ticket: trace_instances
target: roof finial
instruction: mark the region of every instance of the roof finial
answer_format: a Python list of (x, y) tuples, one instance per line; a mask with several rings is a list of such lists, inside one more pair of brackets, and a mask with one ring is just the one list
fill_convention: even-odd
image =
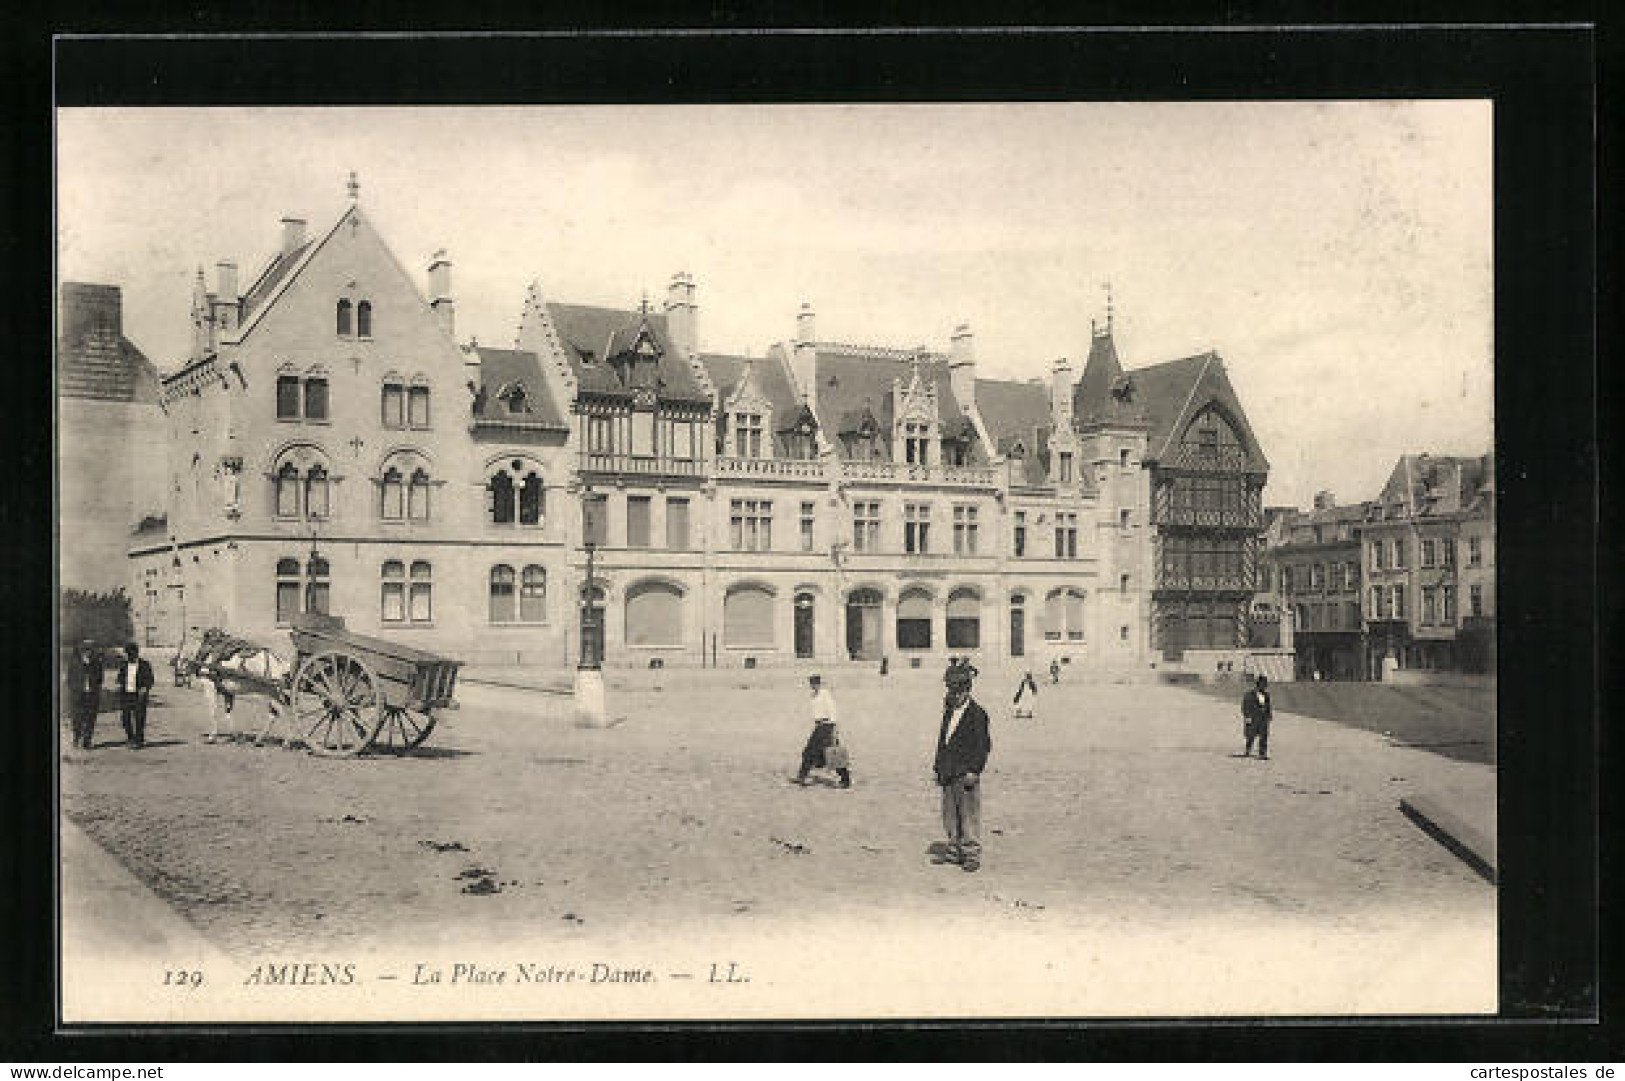
[(1114, 313), (1111, 282), (1108, 278), (1103, 284), (1106, 300), (1106, 309), (1105, 330), (1108, 335), (1111, 334), (1113, 327), (1113, 317)]
[(641, 314), (646, 317), (650, 314), (650, 302), (647, 288), (643, 288), (640, 306)]
[(359, 195), (359, 184), (356, 172), (352, 170), (348, 173), (347, 187), (348, 195), (352, 202), (358, 201)]

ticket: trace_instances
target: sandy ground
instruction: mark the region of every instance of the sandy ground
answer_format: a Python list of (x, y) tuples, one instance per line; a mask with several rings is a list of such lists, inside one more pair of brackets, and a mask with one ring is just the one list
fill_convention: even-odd
[[(205, 988), (157, 992), (171, 963), (139, 948), (93, 950), (101, 964), (64, 972), (69, 1017), (297, 1020), (398, 1018), (1112, 1016), (1492, 1012), (1495, 1008), (1495, 891), (1400, 814), (1399, 797), (1420, 789), (1485, 785), (1493, 773), (1326, 722), (1279, 715), (1269, 762), (1238, 758), (1240, 724), (1230, 704), (1156, 684), (1046, 687), (1036, 720), (1012, 720), (1003, 683), (984, 681), (995, 745), (985, 784), (985, 864), (977, 875), (932, 863), (926, 851), (941, 831), (929, 760), (940, 716), (940, 682), (929, 673), (832, 676), (857, 782), (851, 791), (789, 784), (806, 728), (800, 680), (786, 672), (653, 675), (610, 692), (611, 728), (575, 728), (566, 698), (469, 684), (417, 757), (326, 760), (276, 748), (205, 744), (201, 694), (169, 688), (150, 718), (147, 749), (63, 750), (63, 811), (233, 962), (212, 961)], [(81, 900), (66, 908), (64, 936), (101, 934), (118, 915)], [(303, 965), (298, 987), (263, 983)]]

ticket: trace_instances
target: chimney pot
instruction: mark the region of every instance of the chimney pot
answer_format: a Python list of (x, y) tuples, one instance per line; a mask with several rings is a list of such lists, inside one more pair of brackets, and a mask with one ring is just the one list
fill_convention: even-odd
[(306, 223), (305, 219), (294, 217), (285, 217), (281, 219), (282, 231), (282, 253), (286, 255), (296, 250), (305, 243)]
[(222, 261), (217, 264), (217, 296), (221, 299), (228, 302), (236, 302), (240, 297), (238, 285), (238, 268), (234, 261)]

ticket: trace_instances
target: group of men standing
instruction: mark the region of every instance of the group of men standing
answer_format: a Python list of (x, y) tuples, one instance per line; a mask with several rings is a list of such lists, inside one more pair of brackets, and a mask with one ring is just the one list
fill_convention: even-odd
[[(96, 722), (106, 675), (106, 665), (102, 654), (92, 640), (82, 640), (71, 662), (69, 676), (72, 698), (73, 747), (92, 750)], [(154, 678), (150, 663), (141, 657), (138, 645), (132, 642), (125, 646), (123, 661), (117, 667), (117, 691), (122, 725), (128, 747), (139, 749), (145, 746), (145, 731), (148, 702)]]

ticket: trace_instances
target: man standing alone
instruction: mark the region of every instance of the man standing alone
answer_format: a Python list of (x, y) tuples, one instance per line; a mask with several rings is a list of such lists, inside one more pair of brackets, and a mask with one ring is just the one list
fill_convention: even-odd
[[(794, 780), (797, 785), (806, 785), (809, 772), (813, 769), (824, 767), (828, 753), (837, 740), (837, 711), (833, 696), (822, 684), (821, 676), (815, 674), (809, 677), (808, 683), (811, 696), (808, 707), (814, 727), (803, 749), (799, 770)], [(842, 788), (851, 788), (851, 776), (843, 755), (835, 769)]]
[(72, 697), (73, 746), (91, 749), (104, 675), (103, 660), (93, 641), (87, 639), (81, 642), (69, 665), (69, 691)]
[(139, 646), (131, 641), (125, 648), (126, 660), (121, 669), (119, 685), (121, 709), (121, 721), (129, 747), (139, 749), (144, 746), (144, 736), (149, 694), (154, 682), (153, 672), (149, 662), (139, 657)]
[(1269, 729), (1272, 718), (1272, 707), (1269, 694), (1267, 677), (1259, 675), (1256, 680), (1255, 689), (1246, 693), (1241, 704), (1244, 721), (1245, 750), (1243, 756), (1250, 756), (1255, 739), (1259, 742), (1259, 759), (1268, 760)]
[(986, 712), (969, 696), (976, 671), (965, 657), (951, 662), (945, 677), (946, 690), (942, 722), (934, 762), (936, 781), (942, 789), (942, 815), (949, 846), (943, 861), (957, 863), (967, 872), (976, 872), (980, 867), (981, 843), (980, 774), (985, 767), (991, 748)]

